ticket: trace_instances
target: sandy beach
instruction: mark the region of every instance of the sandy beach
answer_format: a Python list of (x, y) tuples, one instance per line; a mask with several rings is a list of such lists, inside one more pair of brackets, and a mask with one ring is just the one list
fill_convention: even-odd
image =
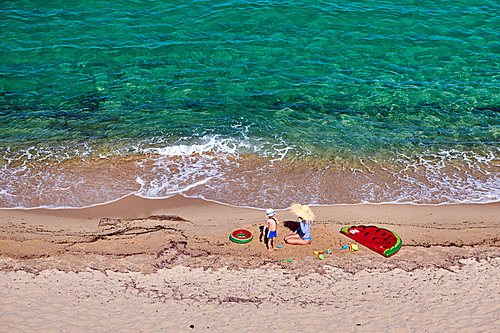
[[(343, 333), (500, 332), (500, 1), (205, 1), (1, 0), (0, 135), (0, 333), (35, 332), (339, 332)], [(268, 249), (267, 236), (277, 234), (277, 248)], [(248, 235), (248, 242), (241, 242), (237, 235)], [(279, 224), (269, 218), (275, 210)]]
[[(402, 204), (311, 206), (317, 217), (312, 227), (313, 244), (306, 246), (285, 245), (282, 238), (289, 233), (296, 220), (288, 209), (278, 210), (278, 243), (284, 247), (270, 253), (261, 238), (260, 230), (265, 220), (265, 210), (232, 207), (207, 201), (176, 196), (168, 199), (146, 199), (130, 196), (113, 203), (81, 209), (0, 209), (0, 332), (57, 331), (75, 332), (84, 331), (272, 331), (302, 330), (312, 332), (351, 331), (369, 332), (415, 331), (441, 332), (446, 331), (491, 332), (500, 330), (500, 252), (499, 248), (500, 204), (406, 205)], [(403, 247), (394, 257), (386, 258), (361, 245), (356, 252), (341, 250), (341, 246), (356, 243), (338, 232), (342, 227), (351, 225), (375, 225), (393, 230), (403, 239)], [(241, 228), (251, 231), (254, 237), (250, 243), (238, 244), (229, 240), (229, 232)], [(318, 260), (312, 251), (333, 250), (324, 260)]]

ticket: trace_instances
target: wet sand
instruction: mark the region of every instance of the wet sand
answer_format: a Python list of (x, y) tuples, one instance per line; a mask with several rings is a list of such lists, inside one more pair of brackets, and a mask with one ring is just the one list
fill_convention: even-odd
[[(500, 203), (425, 206), (389, 204), (367, 204), (312, 207), (317, 217), (312, 227), (313, 244), (308, 246), (285, 245), (282, 239), (295, 226), (295, 217), (287, 210), (276, 210), (279, 221), (278, 243), (284, 247), (271, 253), (267, 249), (259, 232), (265, 220), (265, 210), (232, 207), (207, 201), (176, 196), (168, 199), (146, 199), (130, 196), (113, 203), (82, 209), (62, 209), (0, 210), (0, 331), (86, 331), (132, 331), (185, 330), (228, 331), (236, 329), (247, 331), (279, 331), (300, 329), (313, 332), (345, 329), (350, 331), (443, 330), (493, 331), (500, 329), (499, 263)], [(341, 227), (360, 224), (384, 227), (396, 232), (403, 240), (402, 250), (388, 259), (360, 245), (357, 252), (339, 249), (354, 242), (338, 232)], [(229, 240), (229, 232), (241, 228), (251, 231), (255, 237), (248, 244), (237, 244)], [(318, 260), (312, 251), (333, 250), (324, 260)]]

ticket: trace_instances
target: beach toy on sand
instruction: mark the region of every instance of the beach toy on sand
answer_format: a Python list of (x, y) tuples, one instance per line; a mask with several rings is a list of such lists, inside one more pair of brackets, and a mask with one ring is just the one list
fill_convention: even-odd
[(230, 235), (230, 240), (236, 243), (241, 243), (239, 244), (246, 243), (247, 243), (251, 241), (253, 237), (252, 233), (250, 231), (242, 229), (240, 229), (233, 231)]
[(277, 248), (282, 248), (282, 245), (277, 245)]
[(320, 253), (317, 251), (312, 252), (316, 255), (318, 255)]
[(354, 244), (351, 244), (350, 247), (349, 246), (351, 252), (357, 251), (358, 249), (358, 245)]
[(375, 226), (368, 226), (360, 225), (358, 226), (345, 227), (340, 230), (341, 233), (353, 240), (386, 257), (390, 257), (399, 251), (402, 245), (402, 239), (395, 233), (393, 231)]
[(318, 259), (323, 260), (324, 259), (324, 255), (323, 254), (319, 254)]
[(332, 249), (329, 249), (325, 252), (330, 255), (332, 253), (331, 250)]
[(293, 262), (293, 259), (289, 259), (287, 260), (282, 260), (282, 262)]
[(348, 249), (348, 246), (347, 245), (343, 245), (341, 248), (341, 250)]

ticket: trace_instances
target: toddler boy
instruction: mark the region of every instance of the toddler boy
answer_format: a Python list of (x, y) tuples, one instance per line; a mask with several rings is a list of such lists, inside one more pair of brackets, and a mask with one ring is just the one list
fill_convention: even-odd
[(264, 230), (268, 227), (268, 232), (267, 236), (268, 240), (268, 250), (271, 252), (277, 249), (276, 241), (277, 235), (277, 225), (279, 222), (273, 209), (266, 209), (267, 219), (264, 226)]

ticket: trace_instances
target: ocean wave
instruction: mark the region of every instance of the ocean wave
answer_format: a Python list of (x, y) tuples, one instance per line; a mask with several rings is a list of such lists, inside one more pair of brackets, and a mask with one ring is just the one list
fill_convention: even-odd
[[(397, 160), (383, 163), (374, 159), (363, 159), (358, 161), (337, 159), (325, 161), (295, 158), (275, 158), (283, 152), (278, 151), (270, 158), (255, 154), (242, 154), (233, 140), (220, 140), (216, 137), (211, 137), (203, 144), (188, 145), (184, 144), (155, 148), (133, 149), (134, 154), (102, 157), (81, 157), (64, 160), (26, 160), (6, 163), (0, 170), (1, 182), (0, 207), (82, 207), (112, 201), (124, 196), (132, 194), (153, 198), (163, 198), (178, 194), (221, 202), (237, 206), (256, 207), (285, 207), (296, 201), (319, 205), (396, 202), (401, 203), (430, 204), (465, 202), (491, 202), (500, 200), (500, 162), (497, 151), (482, 156), (472, 151), (445, 150), (414, 156), (399, 155)], [(35, 156), (25, 153), (23, 157)], [(248, 149), (248, 142), (242, 145)]]

